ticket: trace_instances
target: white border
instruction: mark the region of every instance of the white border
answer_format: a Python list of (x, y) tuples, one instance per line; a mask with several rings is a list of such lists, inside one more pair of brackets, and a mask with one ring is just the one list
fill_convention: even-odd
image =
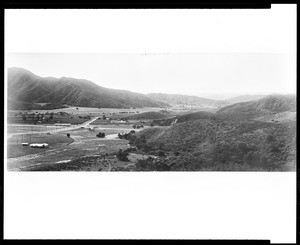
[[(5, 183), (4, 188), (4, 239), (19, 239), (34, 238), (49, 239), (79, 238), (93, 239), (110, 238), (115, 239), (124, 238), (227, 239), (269, 239), (273, 242), (294, 243), (296, 238), (296, 173), (224, 173), (220, 172), (190, 173), (33, 173), (8, 172), (4, 163)], [(115, 53), (164, 52), (246, 52), (291, 53), (296, 55), (296, 5), (272, 5), (272, 10), (87, 10), (5, 10), (5, 52), (74, 52), (78, 53), (95, 52)]]

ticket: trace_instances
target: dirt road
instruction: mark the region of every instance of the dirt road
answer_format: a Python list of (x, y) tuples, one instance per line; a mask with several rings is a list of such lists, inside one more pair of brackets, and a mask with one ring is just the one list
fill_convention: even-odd
[[(28, 132), (13, 133), (9, 133), (8, 136), (8, 138), (14, 135), (22, 135), (33, 134), (50, 133), (54, 133), (66, 131), (78, 129), (83, 127), (84, 128), (88, 128), (89, 125), (93, 122), (99, 118), (97, 117), (94, 118), (81, 124), (68, 126), (62, 128), (56, 129), (50, 129), (46, 131), (43, 132), (39, 131), (33, 132), (29, 130)], [(33, 127), (32, 124), (31, 126)]]

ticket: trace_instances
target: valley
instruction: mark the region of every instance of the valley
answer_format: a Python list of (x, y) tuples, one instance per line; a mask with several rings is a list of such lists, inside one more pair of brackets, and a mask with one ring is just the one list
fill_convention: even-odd
[[(250, 96), (241, 96), (227, 100), (213, 100), (192, 96), (173, 94), (140, 94), (127, 91), (107, 89), (86, 80), (69, 78), (41, 78), (24, 69), (14, 68), (9, 70), (7, 126), (7, 170), (12, 171), (296, 171), (296, 96), (278, 94)], [(45, 148), (33, 148), (29, 146), (34, 143), (47, 144)]]

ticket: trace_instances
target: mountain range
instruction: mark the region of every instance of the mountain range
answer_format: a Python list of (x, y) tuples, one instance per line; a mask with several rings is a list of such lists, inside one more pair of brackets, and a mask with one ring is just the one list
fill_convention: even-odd
[(69, 105), (73, 106), (92, 107), (122, 108), (139, 107), (165, 107), (170, 105), (163, 102), (153, 100), (143, 94), (122, 90), (118, 90), (102, 87), (88, 80), (65, 77), (58, 78), (48, 77), (41, 77), (36, 75), (29, 71), (22, 68), (8, 68), (8, 102), (9, 108), (16, 109), (25, 109), (29, 107), (42, 107), (39, 103), (46, 103), (56, 106)]
[[(25, 69), (14, 67), (8, 68), (7, 99), (9, 109), (52, 109), (67, 106), (118, 108), (145, 107), (160, 107), (162, 108), (174, 106), (196, 106), (200, 108), (225, 108), (219, 112), (221, 115), (224, 110), (230, 111), (237, 107), (240, 108), (240, 105), (236, 106), (232, 105), (241, 102), (254, 103), (260, 99), (266, 98), (268, 95), (243, 95), (224, 100), (216, 100), (193, 96), (176, 94), (156, 93), (142, 94), (129, 91), (106, 88), (98, 85), (88, 80), (68, 77), (55, 78), (53, 77), (41, 77)], [(249, 104), (245, 104), (245, 108), (240, 110), (249, 109)]]

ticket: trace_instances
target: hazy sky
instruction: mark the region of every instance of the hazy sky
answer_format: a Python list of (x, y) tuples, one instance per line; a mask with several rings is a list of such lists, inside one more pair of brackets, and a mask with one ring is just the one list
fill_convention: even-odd
[(296, 93), (296, 26), (297, 9), (295, 4), (283, 5), (273, 3), (270, 9), (218, 9), (214, 10), (208, 9), (139, 9), (79, 9), (47, 9), (5, 10), (5, 67), (23, 67), (41, 76), (70, 77), (87, 79), (105, 87), (128, 90), (143, 93), (158, 92), (203, 95), (226, 93), (236, 94), (279, 93)]
[(144, 93), (158, 92), (201, 95), (205, 94), (240, 93), (244, 94), (271, 93), (295, 93), (296, 89), (296, 76), (295, 63), (291, 55), (283, 54), (213, 54), (206, 53), (184, 54), (62, 54), (36, 54), (9, 54), (7, 60), (7, 67), (21, 67), (27, 69), (40, 76), (67, 77), (81, 78), (90, 80), (101, 86), (117, 89), (122, 89)]

